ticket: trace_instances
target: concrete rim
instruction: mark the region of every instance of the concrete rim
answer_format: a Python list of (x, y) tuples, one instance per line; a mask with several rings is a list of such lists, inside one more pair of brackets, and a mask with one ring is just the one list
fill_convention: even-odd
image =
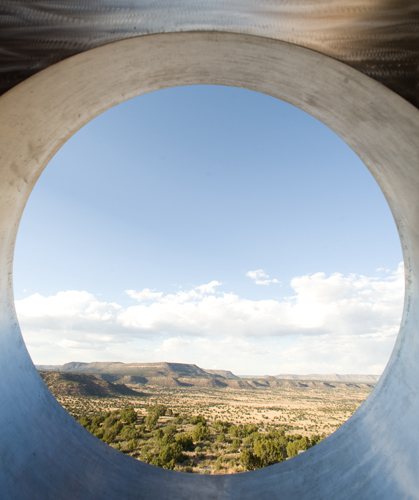
[[(419, 144), (419, 111), (397, 95), (375, 81), (341, 63), (315, 52), (282, 42), (256, 36), (210, 32), (150, 35), (121, 41), (88, 51), (56, 64), (28, 79), (1, 97), (0, 167), (1, 171), (0, 198), (0, 380), (3, 403), (0, 413), (0, 483), (6, 498), (59, 499), (163, 498), (240, 499), (262, 498), (301, 499), (391, 499), (418, 498), (419, 436), (409, 434), (408, 428), (414, 428), (419, 410), (419, 400), (416, 384), (419, 375), (418, 306), (419, 244)], [(82, 428), (60, 407), (37, 374), (22, 339), (13, 304), (12, 271), (14, 244), (21, 215), (31, 191), (42, 171), (56, 151), (83, 125), (108, 108), (140, 94), (166, 87), (207, 83), (248, 88), (280, 98), (312, 114), (341, 136), (365, 163), (379, 184), (390, 206), (399, 231), (405, 262), (406, 284), (405, 306), (400, 333), (389, 364), (372, 395), (348, 422), (321, 444), (290, 461), (253, 472), (232, 476), (193, 476), (159, 469), (126, 457), (99, 441)]]

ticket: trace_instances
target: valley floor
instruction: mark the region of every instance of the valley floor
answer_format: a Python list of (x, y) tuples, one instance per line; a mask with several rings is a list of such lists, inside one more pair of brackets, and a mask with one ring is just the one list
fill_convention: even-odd
[(308, 436), (312, 434), (328, 435), (333, 432), (349, 418), (369, 395), (373, 387), (368, 384), (353, 384), (335, 383), (329, 387), (288, 387), (247, 390), (197, 388), (177, 389), (147, 388), (147, 394), (142, 393), (137, 397), (100, 398), (94, 397), (56, 396), (58, 400), (69, 413), (75, 416), (96, 414), (129, 406), (133, 406), (139, 414), (146, 414), (146, 407), (161, 404), (171, 408), (173, 412), (189, 416), (200, 414), (209, 420), (226, 420), (235, 424), (247, 424), (280, 426), (287, 432), (295, 432)]

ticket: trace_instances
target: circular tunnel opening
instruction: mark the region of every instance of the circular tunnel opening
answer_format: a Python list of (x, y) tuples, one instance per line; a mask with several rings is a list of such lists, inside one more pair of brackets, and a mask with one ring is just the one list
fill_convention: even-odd
[[(102, 114), (74, 135), (56, 154), (35, 187), (22, 219), (15, 253), (14, 283), (18, 318), (32, 359), (58, 401), (95, 436), (126, 454), (149, 463), (188, 472), (221, 474), (254, 469), (290, 458), (316, 444), (346, 421), (373, 389), (391, 353), (400, 322), (403, 298), (403, 271), (399, 241), (390, 210), (375, 180), (352, 150), (332, 131), (308, 114), (278, 99), (248, 90), (221, 86), (189, 86), (162, 90), (132, 99)], [(126, 408), (135, 408), (136, 420), (124, 418)]]

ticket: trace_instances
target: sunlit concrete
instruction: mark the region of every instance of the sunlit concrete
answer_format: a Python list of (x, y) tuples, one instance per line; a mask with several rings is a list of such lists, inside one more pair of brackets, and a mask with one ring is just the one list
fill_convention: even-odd
[[(313, 51), (282, 42), (248, 35), (207, 32), (144, 36), (114, 43), (80, 54), (48, 68), (15, 87), (0, 98), (0, 413), (0, 498), (5, 499), (121, 499), (230, 499), (333, 500), (366, 499), (395, 500), (419, 498), (419, 435), (417, 428), (419, 409), (419, 340), (418, 335), (419, 317), (419, 110), (382, 85), (344, 64)], [(164, 470), (139, 462), (112, 449), (85, 431), (57, 403), (35, 370), (22, 339), (13, 304), (12, 271), (14, 243), (21, 215), (33, 187), (51, 157), (78, 129), (103, 111), (134, 96), (166, 87), (203, 83), (245, 87), (282, 99), (310, 113), (340, 135), (362, 159), (376, 179), (387, 199), (399, 230), (406, 268), (406, 297), (401, 329), (387, 369), (369, 398), (348, 422), (322, 443), (291, 460), (254, 472), (228, 476), (200, 476)]]

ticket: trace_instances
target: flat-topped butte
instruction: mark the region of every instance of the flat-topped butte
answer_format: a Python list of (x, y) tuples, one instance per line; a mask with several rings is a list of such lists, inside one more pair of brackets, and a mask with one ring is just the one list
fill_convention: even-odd
[(53, 371), (58, 373), (91, 374), (97, 378), (111, 383), (122, 384), (137, 389), (148, 387), (185, 388), (191, 387), (213, 388), (252, 389), (291, 387), (317, 387), (332, 388), (337, 384), (345, 384), (349, 387), (353, 385), (358, 386), (366, 385), (372, 388), (378, 380), (379, 375), (344, 375), (334, 374), (320, 375), (316, 374), (308, 375), (294, 375), (260, 376), (248, 377), (238, 376), (227, 370), (213, 370), (201, 368), (194, 364), (162, 362), (154, 363), (93, 362), (89, 363), (77, 362), (72, 362), (62, 365), (38, 365), (37, 370), (46, 372)]

